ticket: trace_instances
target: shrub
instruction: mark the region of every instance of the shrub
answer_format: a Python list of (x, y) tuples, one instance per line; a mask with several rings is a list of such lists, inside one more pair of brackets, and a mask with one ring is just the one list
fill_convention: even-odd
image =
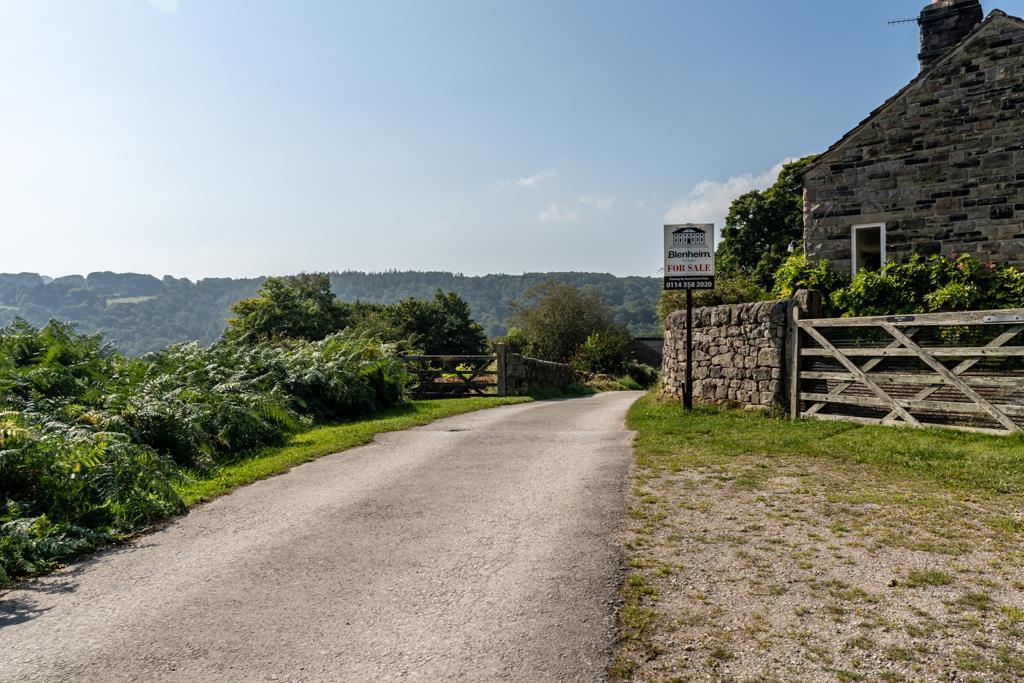
[[(746, 276), (739, 275), (731, 277), (716, 277), (715, 290), (697, 290), (693, 292), (693, 301), (695, 307), (757, 302), (766, 300), (771, 298), (768, 292), (761, 287), (754, 279)], [(685, 309), (686, 303), (686, 296), (685, 291), (672, 290), (662, 292), (658, 305), (658, 315), (663, 325), (668, 315), (676, 311)]]
[(634, 362), (629, 362), (626, 366), (626, 374), (642, 388), (648, 388), (657, 383), (660, 374), (658, 369), (646, 364)]
[(777, 272), (773, 293), (781, 298), (790, 297), (797, 289), (814, 289), (824, 294), (825, 314), (831, 316), (862, 316), (1008, 308), (1024, 306), (1024, 271), (1005, 265), (983, 264), (967, 254), (951, 259), (936, 255), (926, 258), (916, 255), (902, 263), (890, 263), (877, 271), (862, 271), (849, 280), (831, 270), (824, 260), (811, 264), (802, 252), (791, 256)]
[(528, 346), (528, 340), (524, 332), (520, 328), (512, 327), (507, 330), (506, 335), (493, 339), (489, 351), (493, 354), (496, 345), (502, 343), (506, 344), (508, 353), (525, 354)]
[(816, 290), (823, 293), (827, 297), (832, 292), (848, 284), (848, 280), (832, 270), (824, 260), (811, 265), (802, 249), (789, 256), (775, 274), (775, 280), (772, 294), (780, 299), (791, 298), (797, 290), (804, 289)]
[(1005, 265), (983, 264), (969, 255), (963, 255), (951, 260), (937, 255), (925, 259), (916, 255), (904, 263), (890, 263), (879, 271), (861, 271), (847, 285), (831, 293), (831, 306), (843, 316), (884, 315), (986, 309), (1024, 306), (1024, 272)]
[(628, 349), (631, 339), (625, 329), (614, 329), (603, 331), (593, 332), (577, 350), (571, 360), (571, 364), (577, 372), (611, 374), (617, 374), (623, 371), (626, 363)]
[(295, 340), (279, 345), (223, 342), (207, 348), (184, 343), (134, 361), (123, 357), (94, 336), (79, 335), (68, 325), (53, 322), (39, 330), (18, 321), (0, 332), (0, 583), (16, 576), (43, 570), (75, 554), (182, 509), (170, 482), (190, 470), (206, 469), (246, 451), (281, 442), (301, 425), (370, 413), (400, 403), (408, 380), (404, 364), (394, 356), (394, 349), (367, 337), (341, 331), (317, 342)]

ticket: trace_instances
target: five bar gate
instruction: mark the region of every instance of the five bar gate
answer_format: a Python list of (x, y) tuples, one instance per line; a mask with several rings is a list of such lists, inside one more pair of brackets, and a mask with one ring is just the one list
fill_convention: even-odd
[(412, 355), (402, 357), (407, 369), (416, 378), (411, 390), (415, 398), (447, 398), (495, 395), (505, 395), (504, 376), (504, 353), (493, 355)]
[(1024, 309), (831, 319), (800, 319), (800, 309), (794, 305), (789, 327), (788, 362), (792, 418), (948, 428), (1005, 435), (1024, 430)]

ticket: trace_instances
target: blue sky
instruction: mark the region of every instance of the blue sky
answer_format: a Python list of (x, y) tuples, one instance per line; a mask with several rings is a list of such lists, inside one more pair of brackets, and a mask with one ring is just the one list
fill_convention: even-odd
[[(916, 17), (923, 0), (833, 0), (620, 2), (344, 2), (331, 0), (0, 0), (0, 271), (35, 271), (56, 275), (106, 269), (192, 277), (279, 274), (318, 270), (440, 269), (468, 273), (580, 270), (656, 276), (660, 263), (660, 226), (666, 219), (720, 220), (731, 196), (769, 181), (772, 169), (784, 159), (822, 150), (916, 74), (917, 26), (887, 26), (887, 19)], [(1024, 15), (1024, 0), (985, 3), (985, 7)]]

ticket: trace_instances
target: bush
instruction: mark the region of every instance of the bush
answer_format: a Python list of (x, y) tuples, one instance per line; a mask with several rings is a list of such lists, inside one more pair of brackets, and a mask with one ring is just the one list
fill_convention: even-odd
[[(754, 279), (746, 276), (739, 275), (732, 277), (716, 277), (715, 290), (697, 290), (693, 292), (694, 307), (713, 306), (763, 301), (771, 298), (768, 292), (761, 287)], [(686, 302), (686, 296), (685, 291), (672, 290), (662, 292), (658, 305), (658, 314), (662, 324), (671, 313), (680, 310), (685, 310)]]
[(618, 374), (623, 371), (626, 363), (628, 349), (631, 339), (625, 329), (613, 329), (600, 332), (593, 332), (577, 350), (571, 360), (571, 364), (576, 371), (587, 373)]
[(827, 298), (830, 293), (848, 284), (848, 280), (831, 269), (824, 260), (811, 264), (803, 251), (799, 250), (788, 257), (776, 272), (772, 294), (779, 299), (791, 298), (797, 290), (806, 289), (819, 291)]
[(183, 508), (170, 483), (190, 470), (203, 470), (257, 448), (282, 442), (290, 432), (315, 421), (335, 420), (369, 413), (400, 403), (408, 379), (404, 366), (391, 346), (345, 331), (315, 342), (293, 340), (278, 346), (224, 342), (206, 348), (184, 343), (134, 361), (118, 354), (95, 336), (77, 335), (69, 325), (52, 322), (40, 330), (18, 321), (0, 332), (0, 582), (46, 569), (83, 551)]
[(635, 362), (631, 362), (626, 365), (626, 374), (642, 388), (648, 388), (656, 384), (659, 378), (660, 373), (658, 369), (645, 364)]
[(983, 264), (967, 254), (951, 259), (936, 255), (926, 258), (916, 255), (903, 263), (890, 263), (878, 271), (862, 271), (849, 280), (831, 270), (824, 260), (811, 264), (802, 252), (791, 256), (777, 272), (773, 293), (781, 298), (789, 297), (799, 289), (813, 289), (823, 293), (826, 316), (866, 316), (1024, 307), (1024, 271), (1005, 265)]
[(831, 293), (830, 304), (842, 316), (861, 316), (991, 309), (1024, 306), (1024, 272), (1005, 265), (983, 264), (969, 255), (963, 255), (955, 259), (949, 259), (939, 256), (924, 258), (916, 255), (904, 263), (890, 263), (879, 271), (863, 271), (857, 274), (848, 285)]
[(508, 353), (525, 354), (528, 346), (528, 340), (524, 332), (519, 328), (515, 327), (511, 327), (504, 336), (493, 339), (489, 346), (489, 352), (494, 353), (497, 345), (502, 343), (506, 345)]

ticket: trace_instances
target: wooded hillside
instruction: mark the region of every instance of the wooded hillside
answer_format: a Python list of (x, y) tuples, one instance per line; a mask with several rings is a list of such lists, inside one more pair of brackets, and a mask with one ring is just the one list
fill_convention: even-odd
[[(82, 333), (101, 333), (129, 355), (137, 355), (188, 339), (208, 344), (220, 338), (232, 303), (254, 295), (264, 279), (209, 278), (195, 281), (167, 276), (161, 279), (145, 274), (100, 272), (87, 275), (71, 275), (54, 279), (34, 273), (0, 274), (0, 326), (19, 316), (38, 326), (52, 319), (74, 322)], [(392, 303), (408, 297), (429, 298), (439, 289), (458, 293), (470, 306), (474, 318), (490, 336), (505, 334), (509, 303), (519, 299), (529, 287), (550, 279), (596, 290), (613, 306), (616, 319), (628, 325), (634, 335), (654, 335), (660, 332), (655, 309), (662, 283), (656, 278), (615, 276), (597, 273), (530, 273), (519, 275), (466, 276), (445, 272), (402, 272), (366, 273), (350, 271), (330, 274), (332, 289), (341, 300)]]

